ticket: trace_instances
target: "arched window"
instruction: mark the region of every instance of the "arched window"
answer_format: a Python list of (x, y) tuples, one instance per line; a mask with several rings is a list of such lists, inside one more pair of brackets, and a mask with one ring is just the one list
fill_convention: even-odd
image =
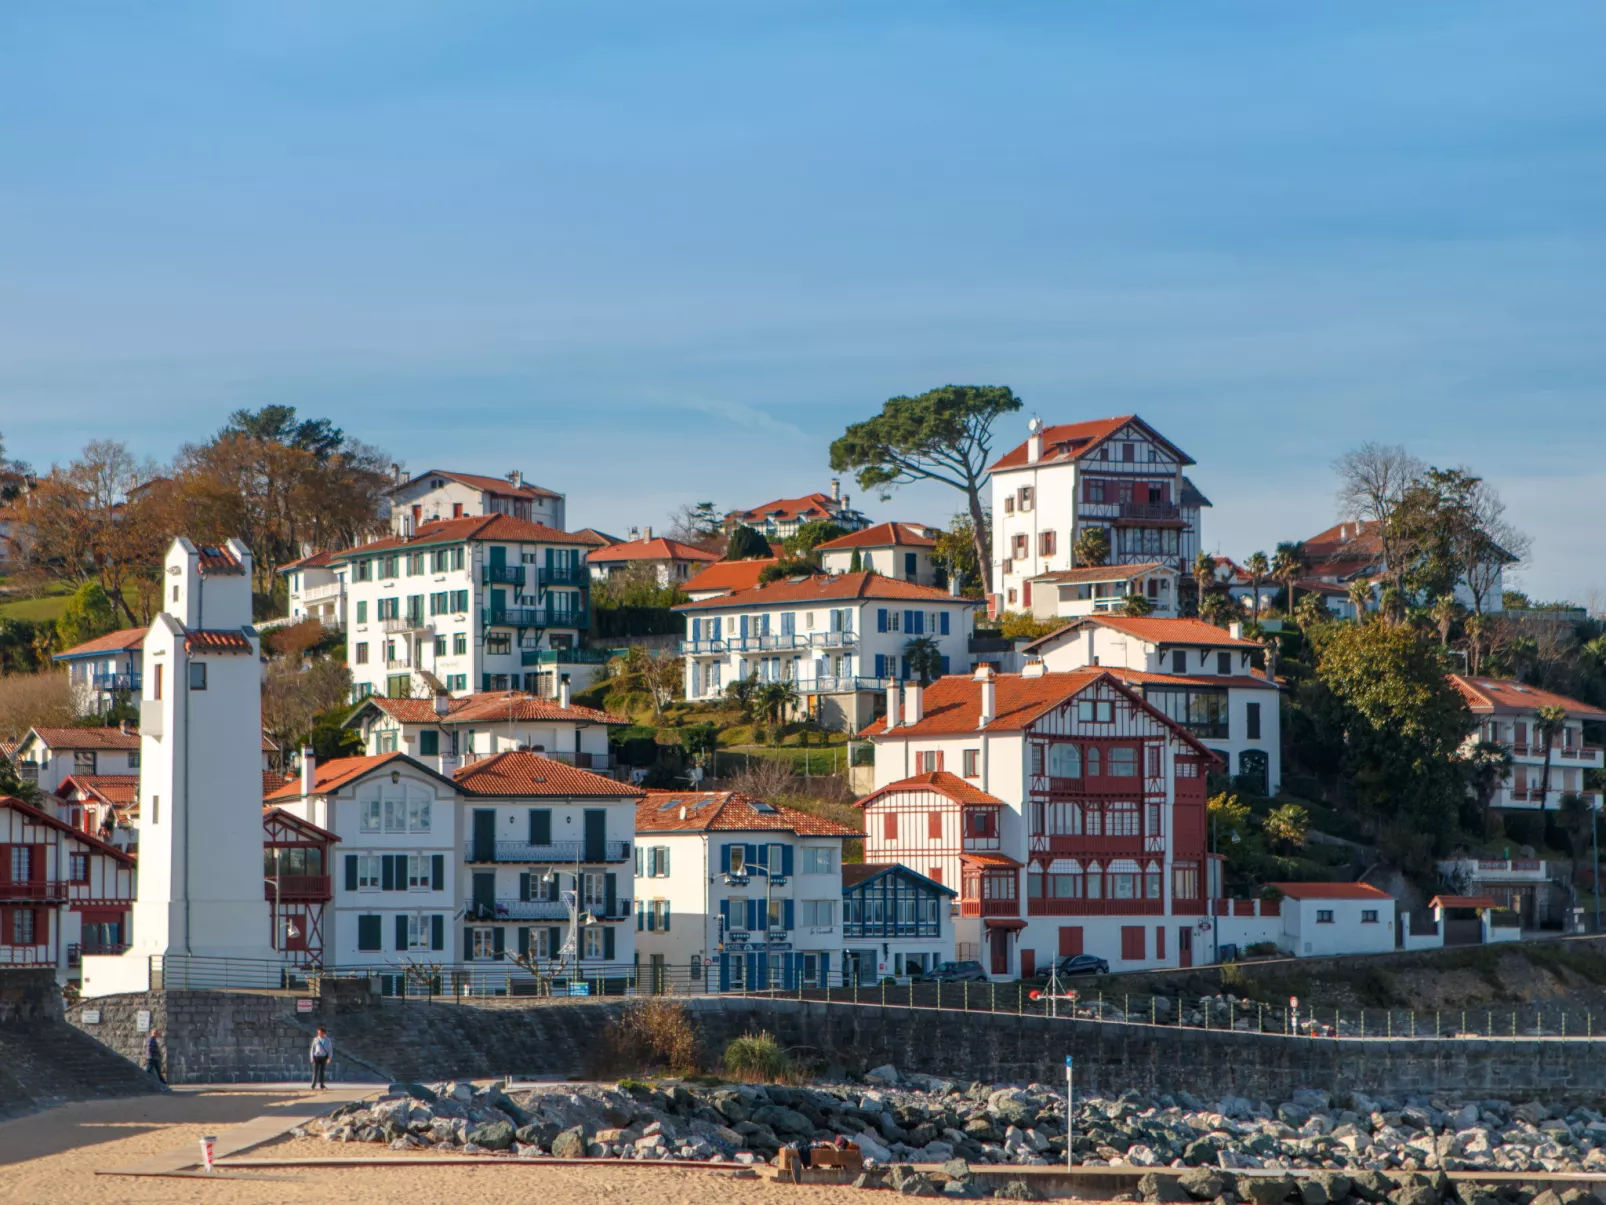
[(1100, 777), (1104, 773), (1101, 769), (1101, 749), (1095, 745), (1085, 746), (1085, 754), (1086, 774), (1090, 777)]
[(1048, 759), (1048, 772), (1050, 777), (1065, 778), (1081, 778), (1081, 759), (1077, 745), (1066, 743), (1058, 743), (1050, 747)]

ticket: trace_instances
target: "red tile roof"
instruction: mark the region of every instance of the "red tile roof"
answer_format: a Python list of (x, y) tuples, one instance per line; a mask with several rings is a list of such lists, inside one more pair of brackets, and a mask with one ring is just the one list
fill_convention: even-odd
[(66, 799), (74, 789), (113, 806), (125, 806), (137, 803), (139, 780), (138, 775), (71, 775), (64, 779), (56, 791), (57, 796)]
[(128, 866), (135, 865), (135, 859), (126, 852), (15, 797), (9, 796), (0, 796), (0, 808), (10, 808), (20, 813), (30, 822), (52, 828), (81, 842), (93, 851), (107, 855)]
[(895, 546), (924, 547), (932, 548), (936, 546), (936, 540), (926, 535), (924, 527), (893, 521), (888, 521), (826, 541), (816, 546), (816, 552)]
[(1044, 573), (1031, 578), (1033, 582), (1050, 581), (1060, 584), (1070, 584), (1118, 581), (1135, 578), (1144, 574), (1160, 570), (1170, 570), (1175, 572), (1174, 566), (1164, 562), (1145, 562), (1145, 563), (1078, 568)]
[(1024, 646), (1029, 651), (1054, 641), (1061, 635), (1088, 625), (1100, 625), (1132, 636), (1144, 642), (1165, 646), (1177, 644), (1226, 648), (1261, 649), (1261, 645), (1256, 642), (1233, 636), (1224, 629), (1195, 618), (1173, 618), (1133, 617), (1100, 614), (1076, 618), (1056, 631)]
[(293, 781), (299, 782), (298, 777), (272, 771), (262, 771), (262, 793), (264, 798), (273, 793), (283, 786)]
[(947, 591), (918, 585), (868, 572), (835, 575), (815, 575), (796, 582), (784, 579), (718, 597), (677, 605), (675, 611), (704, 610), (731, 607), (758, 607), (790, 603), (844, 601), (859, 599), (878, 599), (958, 603), (974, 605), (973, 601), (949, 595)]
[(1252, 669), (1248, 675), (1210, 675), (1204, 674), (1184, 675), (1138, 670), (1112, 666), (1102, 666), (1110, 674), (1127, 683), (1139, 685), (1156, 684), (1160, 685), (1171, 684), (1202, 686), (1223, 686), (1250, 689), (1281, 689), (1280, 685), (1268, 680), (1262, 671)]
[(120, 728), (112, 727), (81, 728), (77, 727), (36, 727), (31, 730), (44, 744), (53, 749), (87, 750), (96, 749), (138, 751), (142, 745), (137, 732), (124, 733)]
[[(1135, 414), (1045, 427), (1042, 431), (1042, 454), (1037, 464), (1071, 463), (1099, 446), (1126, 425), (1135, 424), (1148, 437), (1170, 450), (1183, 465), (1191, 465), (1195, 462)], [(994, 462), (989, 471), (1027, 466), (1028, 441), (1024, 441)]]
[(640, 797), (641, 789), (531, 752), (510, 751), (471, 764), (456, 771), (453, 777), (458, 786), (469, 794), (487, 796)]
[(431, 521), (420, 524), (411, 537), (395, 534), (330, 554), (332, 563), (344, 562), (354, 557), (384, 552), (411, 551), (436, 545), (474, 541), (492, 541), (523, 543), (593, 545), (595, 540), (577, 533), (569, 532), (500, 514)]
[[(398, 751), (381, 754), (334, 759), (316, 764), (314, 770), (313, 794), (328, 794), (376, 769), (392, 761), (399, 761), (414, 765), (411, 759)], [(296, 776), (266, 795), (265, 800), (294, 800), (302, 797), (300, 776)]]
[(618, 538), (593, 528), (588, 527), (579, 529), (571, 534), (579, 538), (578, 542), (589, 544), (599, 547), (620, 543)]
[(239, 575), (245, 572), (243, 564), (225, 547), (214, 545), (199, 545), (198, 550), (198, 569), (204, 575)]
[[(1099, 667), (1031, 677), (1015, 674), (994, 674), (995, 717), (985, 731), (1019, 731), (1060, 704), (1067, 701), (1108, 673)], [(951, 675), (934, 681), (922, 691), (922, 719), (913, 726), (902, 725), (891, 731), (897, 736), (926, 736), (964, 734), (979, 731), (981, 683), (971, 675)], [(888, 734), (885, 717), (878, 718), (860, 732), (864, 736)]]
[(342, 840), (337, 834), (280, 808), (263, 804), (263, 819), (265, 827), (271, 824), (282, 824), (316, 840), (338, 842)]
[(713, 563), (720, 559), (719, 554), (664, 537), (656, 537), (652, 539), (617, 543), (595, 549), (585, 557), (588, 562), (594, 564), (616, 561), (642, 560), (647, 561), (691, 561)]
[(778, 499), (747, 511), (735, 510), (726, 515), (727, 520), (744, 521), (748, 519), (764, 520), (772, 518), (778, 521), (824, 519), (837, 510), (842, 509), (842, 504), (824, 493), (816, 492), (802, 497), (789, 499)]
[(1017, 868), (1021, 867), (1022, 863), (1007, 855), (1000, 853), (975, 853), (967, 852), (961, 854), (961, 862), (988, 867), (1002, 867)]
[(117, 630), (54, 654), (53, 659), (59, 660), (113, 652), (141, 650), (148, 629), (142, 627)]
[(1568, 718), (1596, 722), (1606, 721), (1606, 711), (1587, 703), (1512, 680), (1449, 674), (1449, 681), (1466, 699), (1473, 712), (1480, 714), (1517, 714), (1536, 711), (1541, 707), (1557, 706), (1566, 710)]
[(335, 554), (333, 550), (326, 550), (313, 553), (278, 567), (278, 573), (301, 569), (329, 567)]
[(1432, 908), (1437, 905), (1447, 908), (1471, 908), (1492, 909), (1497, 907), (1496, 901), (1492, 897), (1483, 896), (1437, 895), (1428, 902), (1428, 907)]
[(241, 631), (221, 631), (197, 629), (187, 631), (185, 637), (186, 652), (232, 654), (250, 654), (253, 650), (250, 639)]
[(841, 867), (842, 888), (848, 889), (888, 873), (897, 873), (911, 877), (928, 885), (933, 889), (947, 895), (956, 896), (957, 891), (913, 870), (902, 863), (844, 863)]
[(1268, 884), (1289, 898), (1299, 900), (1383, 900), (1392, 901), (1393, 897), (1370, 884), (1358, 882), (1279, 882)]
[[(433, 699), (399, 699), (372, 695), (365, 703), (406, 724), (462, 723), (507, 720), (518, 722), (557, 721), (629, 726), (630, 718), (575, 704), (564, 710), (555, 700), (540, 699), (525, 692), (502, 692), (478, 692), (465, 697), (454, 697), (449, 700), (447, 717), (440, 719), (435, 712)], [(346, 723), (353, 724), (366, 708), (358, 708)]]
[(937, 771), (914, 775), (889, 784), (856, 801), (856, 806), (863, 808), (886, 794), (907, 790), (933, 790), (956, 803), (983, 806), (1007, 806), (1003, 800), (991, 795), (951, 772)]
[(773, 804), (734, 792), (707, 792), (651, 790), (637, 806), (636, 827), (637, 834), (680, 832), (790, 832), (799, 836), (862, 837), (864, 833), (833, 821), (779, 804)]
[(527, 483), (517, 485), (505, 478), (492, 477), (441, 470), (430, 470), (415, 476), (386, 492), (390, 493), (428, 477), (439, 476), (480, 490), (508, 497), (534, 498), (541, 497), (556, 498), (562, 495)]
[(777, 557), (766, 557), (737, 561), (718, 561), (681, 584), (682, 590), (687, 593), (718, 591), (727, 592), (752, 589), (758, 585), (759, 576), (766, 567), (777, 563)]

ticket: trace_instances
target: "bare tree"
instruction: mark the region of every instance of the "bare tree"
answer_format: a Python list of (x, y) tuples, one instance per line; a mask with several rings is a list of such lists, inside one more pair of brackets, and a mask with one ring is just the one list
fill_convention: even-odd
[(1407, 490), (1423, 476), (1427, 466), (1400, 446), (1368, 441), (1342, 455), (1334, 462), (1333, 469), (1338, 478), (1336, 495), (1341, 516), (1372, 525), (1382, 544), (1386, 572), (1397, 585), (1401, 582), (1405, 566), (1399, 563), (1393, 539), (1394, 514)]
[(14, 673), (0, 677), (0, 737), (17, 740), (30, 728), (38, 726), (63, 726), (71, 724), (77, 716), (67, 673), (53, 670), (35, 673)]
[(1519, 565), (1527, 558), (1531, 545), (1529, 537), (1514, 526), (1505, 516), (1505, 505), (1496, 490), (1485, 480), (1479, 478), (1469, 492), (1466, 510), (1471, 530), (1456, 546), (1461, 560), (1462, 578), (1473, 600), (1473, 613), (1483, 614), (1485, 601), (1500, 582), (1504, 571)]

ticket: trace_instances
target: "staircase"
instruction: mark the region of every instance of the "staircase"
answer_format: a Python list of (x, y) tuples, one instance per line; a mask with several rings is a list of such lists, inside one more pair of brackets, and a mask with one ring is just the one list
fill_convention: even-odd
[(41, 1020), (0, 1024), (0, 1120), (19, 1116), (71, 1101), (129, 1097), (151, 1093), (157, 1086), (139, 1067), (64, 1022)]

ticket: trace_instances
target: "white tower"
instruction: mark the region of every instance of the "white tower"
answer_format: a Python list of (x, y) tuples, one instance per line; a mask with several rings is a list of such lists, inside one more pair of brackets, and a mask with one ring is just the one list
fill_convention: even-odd
[[(84, 959), (85, 995), (142, 990), (152, 956), (162, 956), (165, 986), (181, 986), (181, 972), (201, 986), (205, 964), (186, 964), (184, 957), (264, 960), (259, 972), (266, 985), (277, 986), (277, 972), (264, 964), (282, 960), (270, 944), (269, 913), (262, 886), (260, 647), (252, 622), (250, 552), (236, 539), (221, 547), (196, 545), (180, 536), (168, 551), (162, 580), (163, 606), (147, 633), (143, 649), (138, 886), (133, 912), (131, 949), (122, 956)], [(233, 983), (248, 968), (236, 965), (229, 972)]]

